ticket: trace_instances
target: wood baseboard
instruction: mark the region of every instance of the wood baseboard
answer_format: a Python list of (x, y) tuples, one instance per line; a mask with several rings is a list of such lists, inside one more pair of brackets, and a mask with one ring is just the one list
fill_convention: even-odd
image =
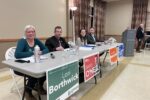
[[(3, 42), (15, 42), (19, 40), (19, 38), (15, 38), (11, 39), (10, 38), (8, 39), (0, 39), (0, 43)], [(39, 37), (40, 40), (45, 40), (49, 37)], [(66, 40), (73, 38), (71, 37), (64, 37)]]

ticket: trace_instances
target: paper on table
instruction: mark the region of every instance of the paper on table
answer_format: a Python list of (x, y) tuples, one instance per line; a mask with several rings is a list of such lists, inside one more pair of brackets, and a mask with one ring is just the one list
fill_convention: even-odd
[(93, 47), (79, 47), (79, 50), (87, 50), (88, 51), (93, 49)]
[(40, 60), (44, 60), (49, 58), (48, 57), (44, 55), (41, 55), (40, 58)]
[(65, 51), (69, 51), (71, 49), (69, 48), (65, 49), (63, 50)]
[[(32, 57), (23, 58), (20, 60), (30, 61), (30, 63), (35, 63), (35, 61), (34, 56), (30, 56)], [(40, 60), (44, 60), (49, 58), (48, 57), (41, 55), (40, 58)]]
[(95, 47), (97, 45), (93, 44), (88, 44), (84, 46), (88, 47)]
[(30, 61), (30, 63), (34, 63), (35, 61), (34, 56), (30, 56), (32, 57), (23, 58), (20, 60)]

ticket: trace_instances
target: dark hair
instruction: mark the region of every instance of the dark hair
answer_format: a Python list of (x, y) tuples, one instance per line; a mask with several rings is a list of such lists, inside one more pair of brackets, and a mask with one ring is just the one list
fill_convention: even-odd
[(80, 29), (79, 33), (79, 37), (82, 37), (80, 33), (81, 33), (82, 30), (85, 30), (86, 33), (86, 29), (82, 28), (83, 29)]
[(56, 26), (54, 30), (55, 33), (56, 31), (56, 29), (62, 29), (61, 26)]
[(81, 32), (82, 30), (86, 30), (84, 31), (87, 32), (86, 29), (82, 28), (83, 29), (80, 29), (79, 33), (79, 37), (81, 40), (82, 41), (86, 39), (86, 33), (84, 38), (83, 36), (82, 38)]

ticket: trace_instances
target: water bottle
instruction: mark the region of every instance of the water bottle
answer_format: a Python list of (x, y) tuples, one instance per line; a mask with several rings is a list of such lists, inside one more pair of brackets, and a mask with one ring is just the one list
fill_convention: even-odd
[(81, 44), (81, 39), (79, 38), (77, 38), (76, 43), (77, 46), (81, 46), (82, 42)]
[(34, 48), (34, 54), (35, 62), (38, 63), (40, 62), (40, 53), (39, 55), (40, 49), (38, 45), (37, 44)]
[(87, 45), (87, 39), (84, 40), (84, 45)]

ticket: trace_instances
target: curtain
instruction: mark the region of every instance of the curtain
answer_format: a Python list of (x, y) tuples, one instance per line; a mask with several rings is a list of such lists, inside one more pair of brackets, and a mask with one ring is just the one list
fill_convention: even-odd
[(140, 23), (141, 25), (141, 23), (144, 24), (145, 27), (146, 25), (145, 26), (146, 21), (147, 11), (148, 4), (148, 0), (133, 0), (133, 9), (132, 18), (132, 22), (131, 27), (134, 29), (138, 27)]
[(105, 31), (104, 33), (105, 27), (105, 16), (106, 6), (106, 2), (104, 2), (100, 0), (94, 0), (94, 25), (96, 33), (97, 40), (98, 39), (102, 41), (104, 40), (104, 39)]
[(74, 0), (74, 4), (77, 8), (78, 9), (74, 12), (75, 14), (75, 35), (77, 36), (79, 33), (80, 29), (85, 28), (87, 31), (89, 27), (88, 28), (89, 24), (88, 26), (89, 22), (88, 24), (89, 20), (90, 16), (89, 18), (90, 8), (90, 0)]

